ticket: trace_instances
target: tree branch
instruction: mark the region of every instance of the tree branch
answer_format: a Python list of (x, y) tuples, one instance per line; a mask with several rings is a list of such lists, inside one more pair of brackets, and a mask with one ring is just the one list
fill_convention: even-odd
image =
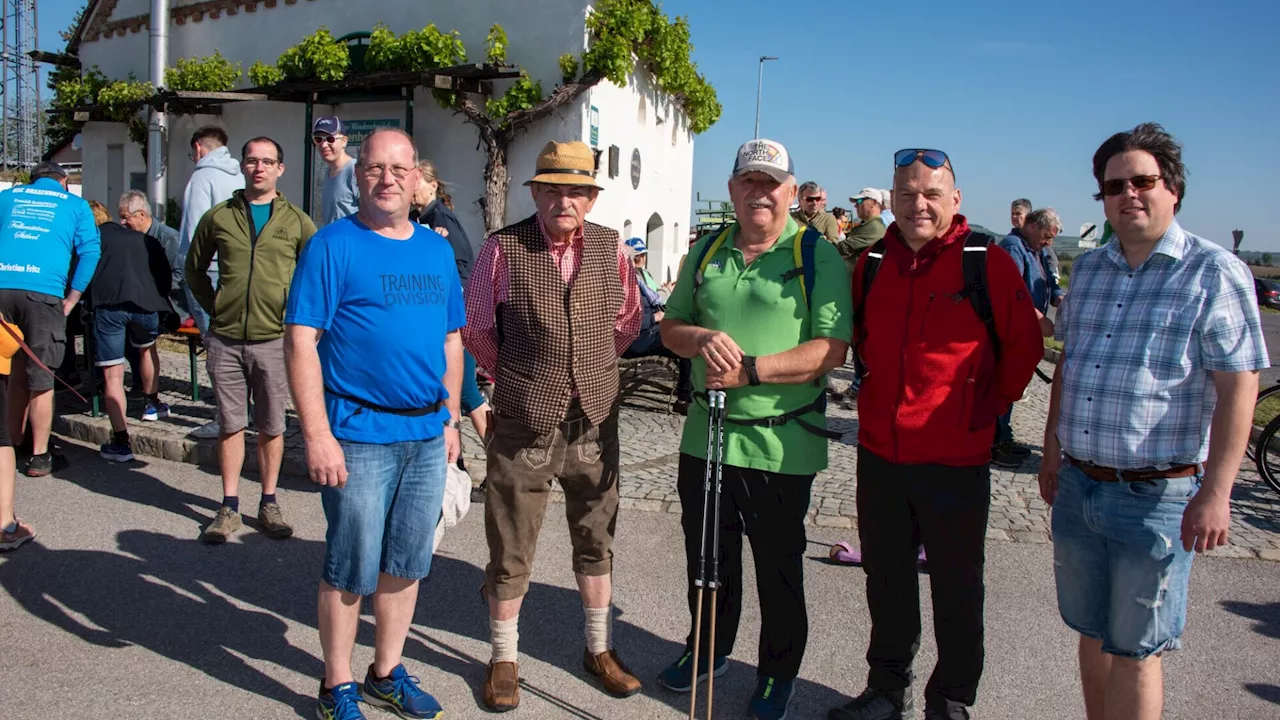
[(549, 115), (558, 109), (571, 103), (588, 90), (601, 82), (604, 78), (603, 74), (593, 71), (586, 74), (578, 80), (559, 86), (545, 99), (532, 108), (516, 111), (507, 116), (505, 123), (509, 132), (513, 134), (518, 129), (526, 127)]

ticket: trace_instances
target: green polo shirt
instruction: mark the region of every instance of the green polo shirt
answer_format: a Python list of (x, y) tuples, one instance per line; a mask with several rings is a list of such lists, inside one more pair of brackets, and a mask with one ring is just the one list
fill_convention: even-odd
[[(849, 275), (836, 249), (828, 243), (816, 243), (814, 256), (815, 274), (810, 305), (806, 306), (802, 292), (803, 280), (799, 275), (784, 281), (783, 277), (796, 268), (794, 246), (799, 225), (791, 218), (777, 243), (748, 265), (734, 242), (739, 226), (735, 224), (719, 250), (711, 257), (695, 298), (694, 277), (702, 248), (715, 240), (715, 234), (700, 239), (691, 251), (666, 306), (666, 317), (726, 333), (749, 355), (760, 357), (788, 351), (813, 338), (824, 337), (851, 340), (852, 300)], [(795, 421), (772, 428), (725, 423), (723, 462), (729, 465), (785, 474), (810, 475), (827, 468), (827, 439), (809, 432)], [(764, 384), (727, 390), (726, 401), (728, 418), (754, 419), (780, 415), (813, 403), (825, 390), (825, 379), (817, 384)], [(705, 460), (707, 449), (708, 414), (704, 399), (690, 405), (680, 451)], [(705, 392), (706, 365), (700, 356), (692, 359), (692, 381), (697, 392)], [(824, 415), (812, 411), (802, 419), (818, 427), (826, 427)]]

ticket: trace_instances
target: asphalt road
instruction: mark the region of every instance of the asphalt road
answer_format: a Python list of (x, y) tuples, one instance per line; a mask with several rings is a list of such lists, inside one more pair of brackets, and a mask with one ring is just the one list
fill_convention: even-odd
[[(7, 720), (58, 718), (310, 718), (322, 666), (315, 624), (315, 590), (323, 549), (323, 521), (316, 493), (301, 483), (283, 487), (279, 495), (298, 537), (284, 542), (269, 541), (249, 529), (226, 546), (211, 549), (196, 542), (197, 529), (215, 510), (218, 480), (192, 466), (156, 461), (109, 467), (81, 448), (71, 448), (72, 467), (55, 478), (19, 479), (18, 508), (40, 533), (35, 543), (0, 558), (0, 711)], [(583, 678), (580, 602), (573, 586), (562, 506), (553, 505), (543, 531), (532, 589), (521, 622), (523, 705), (511, 718), (677, 718), (687, 713), (687, 697), (664, 692), (651, 679), (679, 653), (687, 627), (677, 515), (624, 510), (617, 539), (615, 640), (622, 657), (647, 684), (642, 695), (626, 700), (609, 699)], [(1184, 650), (1167, 658), (1168, 718), (1277, 718), (1280, 706), (1280, 563), (1215, 558), (1196, 561)], [(1056, 615), (1050, 546), (994, 542), (988, 545), (987, 664), (975, 717), (1012, 720), (1082, 718), (1073, 637)], [(407, 650), (407, 665), (444, 704), (449, 718), (483, 718), (477, 692), (488, 655), (486, 613), (477, 596), (486, 553), (480, 505), (447, 537), (424, 587)], [(813, 528), (805, 576), (812, 633), (790, 718), (817, 718), (862, 688), (869, 626), (861, 570), (825, 564), (826, 548), (842, 533)], [(753, 684), (759, 614), (751, 589), (730, 672), (716, 683), (716, 717), (740, 718)], [(359, 673), (372, 658), (372, 630), (365, 620), (354, 661)], [(936, 655), (928, 629), (920, 651), (918, 694)], [(257, 502), (257, 485), (248, 481), (241, 493), (246, 508)], [(925, 628), (930, 627), (928, 596), (924, 593)]]

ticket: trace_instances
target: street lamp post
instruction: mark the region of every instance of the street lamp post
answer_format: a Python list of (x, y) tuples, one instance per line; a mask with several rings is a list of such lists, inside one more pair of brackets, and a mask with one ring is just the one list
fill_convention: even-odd
[(778, 60), (778, 57), (768, 56), (761, 56), (759, 60), (757, 103), (755, 122), (754, 138), (757, 139), (760, 137), (759, 129), (760, 121), (760, 112), (762, 89), (763, 65), (765, 61)]

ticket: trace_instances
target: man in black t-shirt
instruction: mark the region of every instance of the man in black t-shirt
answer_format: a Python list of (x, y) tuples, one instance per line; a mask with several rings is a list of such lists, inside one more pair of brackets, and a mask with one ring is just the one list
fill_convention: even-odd
[(101, 457), (116, 462), (128, 462), (134, 459), (127, 429), (124, 378), (126, 341), (140, 351), (139, 374), (146, 401), (142, 421), (155, 421), (169, 415), (169, 407), (158, 398), (159, 362), (155, 342), (160, 332), (159, 312), (172, 310), (168, 300), (173, 277), (165, 249), (158, 239), (107, 220), (105, 208), (92, 202), (101, 238), (101, 256), (89, 290), (89, 304), (93, 311), (94, 361), (104, 374), (104, 398), (113, 433), (112, 439), (100, 448)]

